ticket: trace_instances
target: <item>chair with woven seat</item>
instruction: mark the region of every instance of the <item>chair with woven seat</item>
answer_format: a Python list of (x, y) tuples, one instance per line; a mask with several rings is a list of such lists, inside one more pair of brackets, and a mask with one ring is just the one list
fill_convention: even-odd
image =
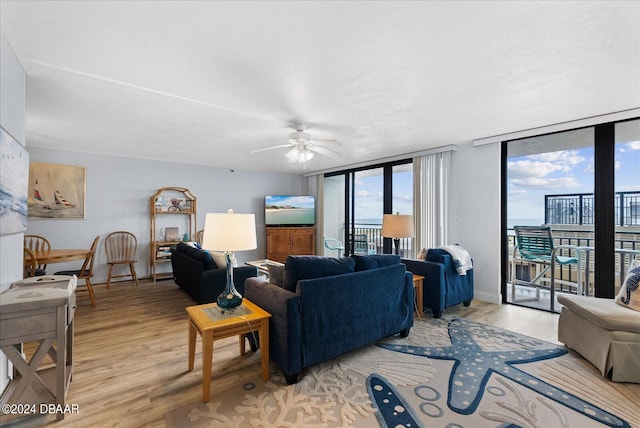
[[(33, 257), (33, 252), (38, 252), (50, 250), (51, 246), (49, 241), (45, 238), (41, 236), (37, 235), (24, 235), (24, 247), (30, 250)], [(36, 267), (34, 271), (32, 276), (41, 276), (46, 275), (46, 264), (38, 264), (36, 259)]]
[[(106, 288), (109, 289), (111, 279), (118, 278), (131, 277), (135, 282), (139, 286), (137, 275), (135, 269), (137, 245), (137, 238), (132, 233), (125, 231), (117, 231), (111, 233), (106, 237), (104, 242), (107, 261), (109, 267), (107, 279), (107, 284)], [(113, 268), (117, 265), (128, 265), (129, 269), (129, 274), (113, 275)]]
[[(568, 286), (575, 289), (575, 294), (582, 295), (582, 262), (581, 253), (577, 246), (569, 245), (554, 245), (551, 229), (547, 226), (514, 226), (516, 238), (516, 244), (513, 250), (511, 266), (511, 280), (512, 302), (521, 302), (540, 299), (540, 289), (550, 290), (550, 310), (554, 312), (555, 302), (555, 285), (559, 284)], [(556, 266), (576, 266), (576, 282), (556, 278)], [(516, 286), (535, 287), (537, 296), (533, 299), (525, 298), (516, 299)], [(533, 279), (517, 278), (517, 264), (533, 266), (535, 275)], [(576, 256), (562, 256), (557, 253), (561, 250), (573, 251)], [(544, 267), (536, 273), (538, 265)]]
[(70, 275), (68, 276), (76, 275), (79, 280), (84, 280), (88, 292), (93, 306), (96, 306), (94, 293), (91, 282), (91, 278), (93, 277), (93, 271), (95, 256), (100, 236), (97, 236), (94, 240), (89, 253), (86, 258), (80, 270), (69, 270), (56, 272), (55, 275)]

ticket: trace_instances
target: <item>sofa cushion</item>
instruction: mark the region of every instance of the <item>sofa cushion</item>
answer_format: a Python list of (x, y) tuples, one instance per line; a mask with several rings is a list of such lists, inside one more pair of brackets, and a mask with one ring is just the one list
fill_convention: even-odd
[(203, 269), (206, 270), (215, 269), (216, 265), (211, 255), (208, 251), (195, 248), (190, 246), (183, 243), (178, 243), (177, 250), (182, 253), (187, 255), (192, 258), (199, 261), (203, 264)]
[(269, 282), (280, 287), (284, 287), (285, 281), (285, 269), (284, 265), (280, 265), (268, 264), (267, 267), (269, 275)]
[(617, 304), (614, 299), (610, 299), (570, 295), (558, 295), (558, 302), (563, 305), (579, 316), (597, 326), (605, 330), (614, 331), (625, 331), (633, 333), (640, 333), (640, 313), (635, 311), (631, 311)]
[(295, 292), (298, 280), (318, 278), (354, 272), (355, 265), (355, 261), (352, 257), (338, 258), (315, 256), (288, 256), (285, 262), (284, 289)]
[(397, 255), (387, 254), (382, 255), (353, 255), (352, 257), (355, 262), (355, 271), (360, 271), (379, 268), (382, 267), (394, 265), (400, 263), (400, 257)]

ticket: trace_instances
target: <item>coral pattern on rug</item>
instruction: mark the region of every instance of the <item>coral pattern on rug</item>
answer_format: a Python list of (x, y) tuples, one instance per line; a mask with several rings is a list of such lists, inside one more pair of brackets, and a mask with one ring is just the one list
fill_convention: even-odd
[[(166, 417), (167, 427), (263, 427), (340, 428), (399, 427), (569, 427), (621, 427), (640, 426), (640, 417), (631, 409), (638, 408), (633, 398), (617, 391), (614, 385), (597, 375), (585, 361), (559, 346), (504, 330), (460, 319), (429, 319), (416, 320), (409, 337), (394, 336), (305, 370), (297, 384), (287, 386), (279, 371), (273, 371), (269, 382), (262, 382), (257, 373), (254, 390), (246, 391), (239, 385), (225, 391), (214, 391), (210, 403), (196, 403), (171, 411)], [(579, 388), (587, 380), (606, 393), (593, 395), (593, 389)], [(259, 367), (259, 353), (251, 356)]]

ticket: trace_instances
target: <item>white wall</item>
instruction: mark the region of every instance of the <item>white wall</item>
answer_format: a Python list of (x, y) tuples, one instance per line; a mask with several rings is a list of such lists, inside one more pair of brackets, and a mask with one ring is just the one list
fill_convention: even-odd
[[(0, 34), (0, 125), (17, 141), (25, 147), (25, 108), (26, 86), (26, 75), (4, 35)], [(23, 254), (23, 233), (0, 236), (0, 292), (6, 290), (11, 283), (22, 278)], [(5, 388), (9, 380), (8, 375), (9, 365), (4, 353), (0, 353), (0, 391)]]
[[(301, 194), (303, 178), (297, 175), (222, 169), (176, 163), (118, 157), (86, 153), (56, 150), (32, 146), (38, 142), (28, 141), (27, 147), (32, 162), (44, 162), (82, 166), (86, 168), (86, 207), (84, 220), (28, 219), (27, 233), (43, 235), (48, 238), (54, 248), (74, 248), (89, 247), (97, 234), (101, 236), (94, 268), (95, 283), (106, 282), (107, 271), (103, 240), (109, 232), (120, 230), (128, 230), (136, 235), (139, 245), (136, 269), (140, 277), (149, 276), (149, 250), (150, 232), (149, 199), (159, 188), (172, 186), (188, 188), (197, 199), (197, 229), (203, 229), (206, 212), (225, 212), (230, 208), (239, 213), (256, 213), (258, 248), (253, 251), (240, 252), (236, 254), (239, 263), (266, 257), (264, 218), (264, 196), (275, 194)], [(48, 273), (66, 269), (80, 268), (79, 262), (48, 265)]]
[(452, 243), (458, 243), (469, 251), (474, 260), (474, 294), (476, 299), (493, 303), (501, 303), (500, 284), (500, 257), (501, 251), (500, 238), (501, 234), (500, 215), (501, 200), (500, 195), (501, 182), (500, 145), (496, 144), (474, 147), (471, 142), (458, 145), (458, 152), (452, 152), (452, 174), (450, 224), (449, 236)]

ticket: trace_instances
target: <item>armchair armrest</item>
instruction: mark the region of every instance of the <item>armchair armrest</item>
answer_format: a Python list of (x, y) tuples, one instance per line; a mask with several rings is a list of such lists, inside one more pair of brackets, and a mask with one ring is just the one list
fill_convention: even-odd
[(421, 275), (425, 278), (423, 284), (423, 307), (432, 309), (434, 316), (437, 318), (445, 307), (445, 297), (446, 293), (445, 286), (445, 267), (443, 264), (429, 261), (406, 259), (402, 259), (402, 263), (406, 265), (408, 271), (414, 274)]
[(262, 278), (248, 278), (245, 284), (245, 297), (272, 315), (269, 322), (270, 326), (270, 358), (285, 372), (285, 376), (296, 375), (301, 369), (300, 331), (301, 327), (300, 296), (268, 282)]

